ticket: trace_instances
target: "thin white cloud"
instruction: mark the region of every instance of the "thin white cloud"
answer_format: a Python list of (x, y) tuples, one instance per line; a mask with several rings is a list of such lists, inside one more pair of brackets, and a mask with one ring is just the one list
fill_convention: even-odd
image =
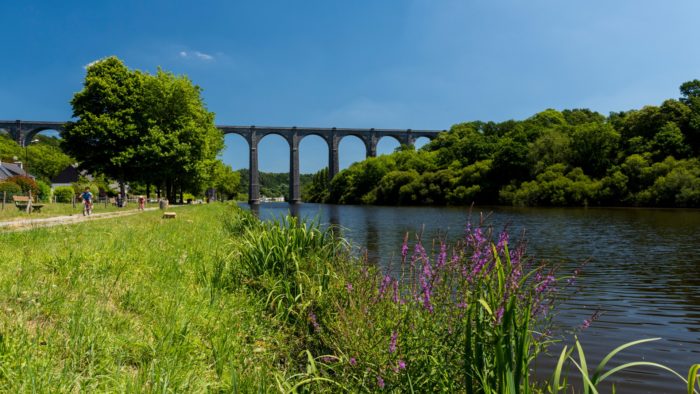
[(84, 65), (83, 68), (86, 70), (93, 65), (94, 65), (99, 62), (103, 60), (102, 57), (101, 59), (97, 59)]
[(197, 57), (204, 60), (211, 61), (209, 60), (214, 60), (214, 57), (210, 55), (201, 52), (195, 51), (197, 52), (194, 52)]
[(211, 61), (215, 60), (214, 56), (198, 51), (190, 51), (192, 52), (184, 51), (180, 51), (179, 56), (183, 58), (194, 58), (199, 59), (205, 61)]

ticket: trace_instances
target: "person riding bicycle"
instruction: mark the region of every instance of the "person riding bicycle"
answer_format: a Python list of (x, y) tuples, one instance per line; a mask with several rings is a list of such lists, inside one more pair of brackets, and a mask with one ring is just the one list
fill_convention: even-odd
[(85, 205), (85, 209), (89, 212), (93, 211), (92, 210), (92, 203), (93, 195), (90, 191), (90, 187), (86, 187), (84, 192), (81, 195), (82, 200)]

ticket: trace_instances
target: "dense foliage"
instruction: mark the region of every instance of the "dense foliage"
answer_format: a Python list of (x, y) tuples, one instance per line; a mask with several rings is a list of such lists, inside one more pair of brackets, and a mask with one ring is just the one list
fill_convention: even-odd
[(74, 161), (60, 149), (60, 139), (53, 137), (41, 135), (36, 135), (34, 139), (36, 141), (28, 145), (25, 149), (7, 135), (0, 133), (0, 160), (4, 162), (11, 162), (18, 161), (25, 162), (26, 168), (30, 174), (44, 181), (48, 182)]
[[(260, 195), (266, 197), (278, 197), (283, 196), (287, 201), (289, 197), (289, 173), (279, 173), (259, 172)], [(247, 195), (249, 188), (249, 169), (242, 169), (237, 171), (240, 175), (240, 183), (238, 186), (238, 191), (239, 195)], [(314, 175), (310, 174), (300, 174), (300, 185), (302, 192), (311, 182), (311, 180)]]
[[(392, 154), (368, 159), (340, 172), (332, 181), (329, 194), (310, 193), (307, 200), (349, 204), (368, 204), (407, 205), (411, 204), (466, 205), (473, 203), (559, 206), (607, 205), (683, 207), (700, 207), (700, 80), (695, 80), (681, 85), (681, 98), (665, 100), (660, 106), (646, 106), (641, 109), (611, 114), (607, 117), (587, 109), (559, 110), (548, 109), (522, 121), (511, 120), (499, 123), (478, 121), (457, 124), (420, 150), (403, 149)], [(310, 189), (323, 190), (323, 177), (317, 177)]]
[(110, 57), (94, 63), (88, 67), (83, 90), (75, 94), (72, 101), (74, 122), (68, 122), (62, 136), (64, 149), (80, 161), (82, 167), (94, 173), (104, 174), (121, 182), (138, 181), (162, 187), (170, 200), (174, 201), (177, 192), (189, 191), (197, 194), (210, 185), (213, 167), (217, 160), (216, 156), (223, 148), (223, 137), (214, 124), (214, 114), (207, 110), (201, 98), (201, 89), (184, 76), (177, 76), (160, 70), (154, 75), (128, 69), (118, 58)]

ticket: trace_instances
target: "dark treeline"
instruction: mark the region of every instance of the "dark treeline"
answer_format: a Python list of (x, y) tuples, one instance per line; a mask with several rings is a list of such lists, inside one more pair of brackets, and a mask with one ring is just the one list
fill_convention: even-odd
[(368, 159), (340, 172), (332, 181), (329, 192), (325, 191), (325, 177), (319, 173), (308, 188), (307, 201), (328, 202), (346, 204), (385, 204), (390, 205), (435, 204), (466, 205), (471, 203), (546, 206), (622, 205), (629, 206), (700, 207), (700, 81), (694, 80), (680, 85), (681, 98), (665, 100), (660, 106), (646, 106), (641, 109), (614, 113), (607, 116), (585, 109), (559, 111), (548, 109), (522, 121), (511, 120), (500, 123), (475, 121), (456, 125), (420, 150), (402, 147), (392, 154)]

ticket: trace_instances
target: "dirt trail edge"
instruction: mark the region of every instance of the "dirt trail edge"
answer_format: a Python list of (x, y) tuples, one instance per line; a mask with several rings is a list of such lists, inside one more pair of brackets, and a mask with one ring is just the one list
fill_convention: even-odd
[[(84, 216), (79, 214), (75, 215), (60, 216), (36, 219), (26, 219), (0, 222), (0, 232), (5, 232), (27, 230), (42, 227), (48, 227), (66, 224), (74, 224), (90, 220), (94, 220), (105, 219), (136, 214), (142, 212), (137, 209), (132, 210), (100, 213), (95, 213), (89, 216)], [(146, 208), (145, 211), (151, 211), (156, 210), (159, 208)]]

